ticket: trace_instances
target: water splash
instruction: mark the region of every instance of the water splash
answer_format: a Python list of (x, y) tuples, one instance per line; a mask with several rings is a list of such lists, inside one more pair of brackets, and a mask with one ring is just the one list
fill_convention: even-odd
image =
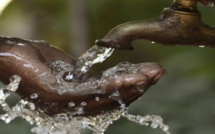
[(214, 2), (208, 2), (207, 5), (209, 7), (214, 7)]
[[(92, 130), (93, 134), (103, 134), (111, 124), (115, 121), (123, 117), (130, 121), (135, 122), (141, 125), (145, 126), (149, 126), (149, 125), (153, 128), (159, 128), (166, 134), (170, 134), (168, 125), (163, 124), (163, 120), (160, 116), (152, 115), (143, 116), (137, 115), (133, 115), (128, 113), (128, 108), (120, 97), (120, 93), (116, 91), (108, 97), (116, 101), (121, 105), (120, 109), (109, 112), (95, 116), (81, 117), (73, 117), (74, 113), (62, 113), (51, 116), (46, 115), (42, 110), (36, 108), (34, 104), (22, 99), (13, 106), (11, 108), (6, 101), (7, 98), (10, 97), (11, 93), (17, 91), (21, 79), (19, 76), (15, 75), (10, 78), (10, 83), (4, 87), (0, 89), (0, 105), (5, 113), (0, 115), (0, 120), (2, 120), (7, 124), (16, 118), (20, 117), (24, 119), (31, 124), (36, 126), (31, 129), (31, 132), (37, 134), (81, 134), (83, 129), (88, 129)], [(82, 73), (87, 71), (93, 64), (104, 61), (108, 57), (110, 56), (113, 51), (113, 49), (100, 48), (103, 49), (100, 51), (98, 46), (94, 46), (84, 55), (79, 58), (77, 65), (82, 68), (80, 69)], [(102, 77), (113, 77), (119, 73), (124, 73), (129, 71), (136, 72), (135, 68), (130, 64), (119, 64), (119, 65), (108, 70), (104, 72)], [(65, 64), (60, 61), (56, 61), (49, 65), (56, 71), (55, 77), (59, 79), (59, 83), (61, 83), (61, 72), (66, 70), (67, 71), (73, 71), (73, 67)], [(85, 102), (81, 102), (80, 107), (77, 107), (76, 114), (83, 112), (83, 107), (88, 104)], [(79, 89), (91, 85), (93, 85), (92, 80), (91, 83), (87, 83), (76, 88)], [(38, 96), (35, 92), (30, 96), (32, 100), (37, 98)], [(74, 107), (76, 104), (73, 102), (69, 102), (67, 107)], [(95, 101), (100, 101), (100, 97), (95, 97)], [(63, 85), (63, 87), (67, 87), (69, 85)]]
[[(151, 115), (141, 116), (137, 115), (137, 116), (130, 114), (126, 111), (127, 112), (122, 113), (122, 116), (133, 122), (135, 122), (141, 125), (145, 126), (149, 126), (150, 125), (153, 129), (154, 127), (154, 129), (159, 127), (165, 134), (170, 134), (169, 130), (169, 126), (168, 126), (164, 124), (163, 125), (163, 120), (161, 116), (155, 115)], [(151, 126), (150, 124), (149, 122), (151, 122)]]
[(77, 68), (75, 72), (76, 72), (76, 77), (81, 77), (79, 76), (85, 73), (89, 70), (91, 66), (97, 63), (100, 63), (107, 59), (109, 57), (110, 57), (114, 50), (113, 48), (108, 48), (95, 45), (91, 48), (85, 53), (79, 57), (77, 61), (75, 67), (76, 65), (76, 69)]
[[(32, 103), (21, 99), (15, 106), (11, 107), (7, 104), (6, 99), (10, 97), (10, 93), (15, 92), (18, 88), (18, 86), (21, 80), (19, 76), (16, 75), (11, 78), (10, 83), (6, 86), (0, 89), (0, 104), (2, 108), (5, 113), (0, 115), (0, 119), (4, 121), (7, 124), (16, 118), (20, 117), (24, 119), (31, 124), (37, 126), (32, 128), (32, 133), (41, 134), (76, 134), (80, 134), (83, 129), (89, 129), (93, 131), (93, 134), (103, 134), (112, 123), (122, 117), (124, 117), (131, 121), (135, 122), (141, 125), (148, 126), (152, 121), (151, 126), (153, 128), (159, 128), (166, 134), (171, 134), (168, 130), (168, 125), (163, 124), (163, 120), (160, 116), (152, 115), (143, 116), (139, 116), (132, 115), (128, 113), (128, 109), (120, 98), (120, 93), (116, 92), (110, 96), (121, 104), (121, 109), (95, 116), (83, 117), (75, 117), (70, 113), (64, 113), (58, 114), (52, 117), (45, 114), (40, 110), (35, 108), (35, 105)], [(71, 107), (75, 105), (73, 102), (68, 103)], [(82, 105), (85, 105), (87, 103), (82, 102)], [(35, 93), (32, 97), (36, 97)], [(99, 101), (99, 97), (95, 98)]]

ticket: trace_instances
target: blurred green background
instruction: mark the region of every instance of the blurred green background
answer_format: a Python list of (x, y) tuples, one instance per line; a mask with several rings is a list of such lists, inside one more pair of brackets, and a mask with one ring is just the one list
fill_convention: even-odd
[[(144, 40), (134, 41), (134, 51), (128, 51), (116, 50), (112, 56), (102, 64), (95, 65), (91, 71), (98, 73), (122, 61), (129, 61), (134, 63), (143, 62), (158, 62), (167, 70), (167, 74), (140, 99), (131, 105), (129, 109), (130, 113), (141, 115), (153, 114), (160, 115), (164, 118), (164, 122), (170, 126), (170, 131), (174, 134), (215, 134), (215, 61), (214, 63), (215, 56), (214, 49), (210, 48), (203, 48), (184, 46), (162, 46), (162, 44), (152, 44), (148, 41)], [(93, 46), (96, 39), (101, 38), (113, 27), (121, 23), (129, 21), (148, 19), (158, 16), (164, 8), (171, 4), (172, 0), (92, 0), (52, 0), (47, 1), (43, 0), (14, 0), (6, 9), (0, 18), (0, 34), (3, 35), (40, 40), (45, 40), (53, 45), (61, 48), (75, 57), (79, 56), (92, 46)], [(140, 126), (125, 119), (121, 119), (109, 127), (105, 134), (129, 134), (133, 133), (138, 134), (161, 134), (162, 132), (158, 129), (153, 129), (149, 127)], [(30, 134), (30, 130), (31, 126), (22, 119), (19, 118), (6, 125), (0, 120), (0, 134)], [(215, 25), (215, 8), (209, 8), (199, 4), (199, 9), (202, 14), (202, 18), (204, 22), (211, 25)]]

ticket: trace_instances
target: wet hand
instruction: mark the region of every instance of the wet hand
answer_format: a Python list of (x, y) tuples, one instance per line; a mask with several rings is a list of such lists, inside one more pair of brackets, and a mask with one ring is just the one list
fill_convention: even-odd
[(74, 115), (82, 115), (84, 116), (101, 114), (101, 113), (119, 108), (122, 102), (127, 106), (144, 94), (149, 87), (157, 82), (164, 73), (164, 69), (159, 65), (155, 63), (141, 63), (137, 64), (125, 63), (121, 63), (114, 67), (104, 71), (103, 75), (99, 78), (94, 77), (88, 72), (78, 81), (72, 81), (72, 77), (75, 72), (74, 66), (76, 62), (75, 59), (61, 50), (54, 47), (42, 41), (23, 40), (18, 38), (0, 37), (0, 80), (5, 84), (9, 83), (9, 78), (15, 74), (21, 76), (22, 79), (17, 92), (23, 99), (26, 99), (34, 103), (37, 107), (39, 109), (50, 115), (52, 115), (63, 112), (69, 112)]

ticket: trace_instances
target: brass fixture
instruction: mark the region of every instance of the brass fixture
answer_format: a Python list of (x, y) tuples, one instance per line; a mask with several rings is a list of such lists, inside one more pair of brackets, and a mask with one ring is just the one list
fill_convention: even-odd
[(119, 25), (114, 28), (103, 38), (96, 41), (96, 44), (101, 46), (110, 47), (121, 49), (133, 49), (131, 42), (137, 39), (145, 39), (166, 45), (190, 45), (197, 46), (202, 45), (206, 46), (215, 47), (215, 28), (210, 26), (203, 23), (201, 19), (201, 15), (197, 8), (198, 0), (175, 0), (170, 7), (164, 9), (163, 13), (159, 17), (149, 20), (129, 22)]
[(197, 3), (197, 1), (195, 0), (174, 0), (174, 2), (172, 3), (183, 5), (181, 6), (188, 7), (196, 7)]

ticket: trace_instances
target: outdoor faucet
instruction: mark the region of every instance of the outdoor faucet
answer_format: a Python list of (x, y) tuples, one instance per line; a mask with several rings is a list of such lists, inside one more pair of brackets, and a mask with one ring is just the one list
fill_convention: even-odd
[(198, 1), (203, 3), (208, 2), (214, 3), (215, 1), (213, 0), (174, 0), (171, 6), (165, 9), (159, 17), (152, 19), (139, 21), (129, 22), (119, 25), (114, 28), (103, 38), (96, 41), (96, 44), (100, 46), (116, 48), (121, 49), (133, 49), (131, 42), (137, 39), (144, 39), (159, 43), (166, 45), (187, 45), (198, 46), (202, 45), (206, 46), (215, 47), (215, 27), (210, 26), (203, 23), (201, 19), (201, 15), (197, 8)]

